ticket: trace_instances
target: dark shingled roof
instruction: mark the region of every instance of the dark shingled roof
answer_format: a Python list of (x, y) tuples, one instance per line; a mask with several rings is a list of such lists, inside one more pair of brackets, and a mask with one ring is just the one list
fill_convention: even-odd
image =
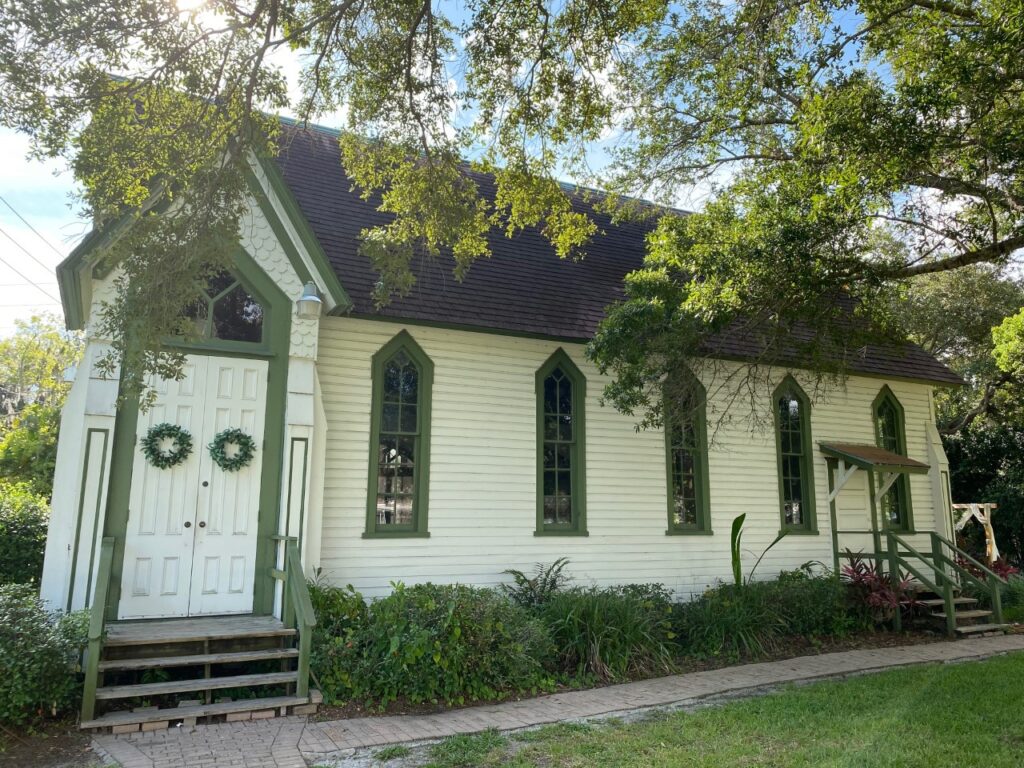
[[(574, 196), (574, 207), (591, 215), (600, 231), (585, 247), (585, 259), (560, 259), (537, 228), (527, 229), (510, 238), (493, 229), (488, 239), (493, 256), (475, 261), (462, 283), (454, 280), (452, 257), (416, 258), (413, 268), (417, 281), (411, 293), (379, 309), (373, 305), (372, 292), (378, 276), (368, 259), (358, 253), (359, 237), (363, 229), (387, 223), (391, 216), (378, 212), (374, 201), (363, 201), (342, 169), (336, 132), (314, 127), (302, 128), (284, 125), (277, 164), (336, 274), (354, 303), (352, 315), (448, 324), (472, 329), (544, 336), (562, 340), (585, 342), (592, 337), (606, 307), (623, 296), (623, 276), (641, 266), (645, 250), (645, 237), (654, 224), (650, 221), (629, 221), (613, 224), (608, 215), (593, 210), (581, 196)], [(855, 372), (871, 375), (961, 384), (961, 378), (918, 347), (909, 344), (900, 349), (870, 348), (850, 363)], [(716, 354), (744, 358), (757, 354), (753, 342), (733, 335), (714, 340)], [(492, 198), (495, 186), (489, 175), (473, 174), (482, 194)]]

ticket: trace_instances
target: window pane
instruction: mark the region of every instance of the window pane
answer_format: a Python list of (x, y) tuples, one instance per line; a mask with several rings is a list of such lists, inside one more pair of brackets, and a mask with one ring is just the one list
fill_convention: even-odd
[(402, 432), (413, 433), (417, 432), (417, 410), (415, 405), (403, 405), (401, 409), (401, 417), (400, 428)]
[(263, 317), (263, 307), (239, 284), (213, 303), (213, 313), (212, 333), (215, 338), (226, 340), (257, 342), (262, 339)]
[(381, 423), (381, 431), (389, 433), (398, 432), (400, 405), (391, 403), (385, 403), (383, 407)]
[(229, 271), (220, 270), (208, 279), (205, 291), (210, 298), (214, 298), (238, 281)]

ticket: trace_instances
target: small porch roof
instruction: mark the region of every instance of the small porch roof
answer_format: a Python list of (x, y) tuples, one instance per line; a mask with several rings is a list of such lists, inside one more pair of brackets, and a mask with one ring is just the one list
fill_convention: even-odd
[(847, 464), (866, 470), (872, 470), (882, 473), (909, 473), (916, 474), (927, 473), (929, 465), (874, 445), (845, 443), (819, 443), (819, 447), (822, 453), (829, 457), (841, 460)]

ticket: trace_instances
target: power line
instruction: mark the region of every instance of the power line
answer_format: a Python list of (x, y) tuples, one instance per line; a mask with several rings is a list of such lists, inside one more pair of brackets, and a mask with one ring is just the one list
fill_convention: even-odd
[(0, 199), (15, 215), (20, 220), (48, 246), (52, 250), (63, 259), (64, 255), (56, 247), (27, 221), (1, 194)]
[(23, 252), (39, 265), (43, 267), (47, 272), (52, 274), (53, 268), (52, 266), (47, 264), (34, 255), (18, 242), (0, 226), (0, 234), (2, 234)]
[(19, 270), (1, 257), (0, 258), (0, 263), (6, 266), (16, 274), (52, 300), (58, 303), (61, 303), (59, 299), (55, 297), (48, 291), (43, 288), (29, 278)]

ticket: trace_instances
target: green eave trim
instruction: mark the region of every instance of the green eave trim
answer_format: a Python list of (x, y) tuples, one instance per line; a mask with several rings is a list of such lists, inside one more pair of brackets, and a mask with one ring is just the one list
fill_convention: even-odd
[[(353, 307), (353, 302), (340, 281), (294, 196), (273, 159), (259, 154), (257, 158), (271, 188), (284, 210), (288, 220), (294, 228), (304, 248), (312, 260), (318, 276), (323, 282), (323, 287), (336, 305), (331, 313), (337, 314), (349, 311)], [(305, 282), (312, 278), (283, 227), (276, 211), (255, 174), (248, 170), (247, 175), (251, 190), (271, 224), (294, 266)]]

